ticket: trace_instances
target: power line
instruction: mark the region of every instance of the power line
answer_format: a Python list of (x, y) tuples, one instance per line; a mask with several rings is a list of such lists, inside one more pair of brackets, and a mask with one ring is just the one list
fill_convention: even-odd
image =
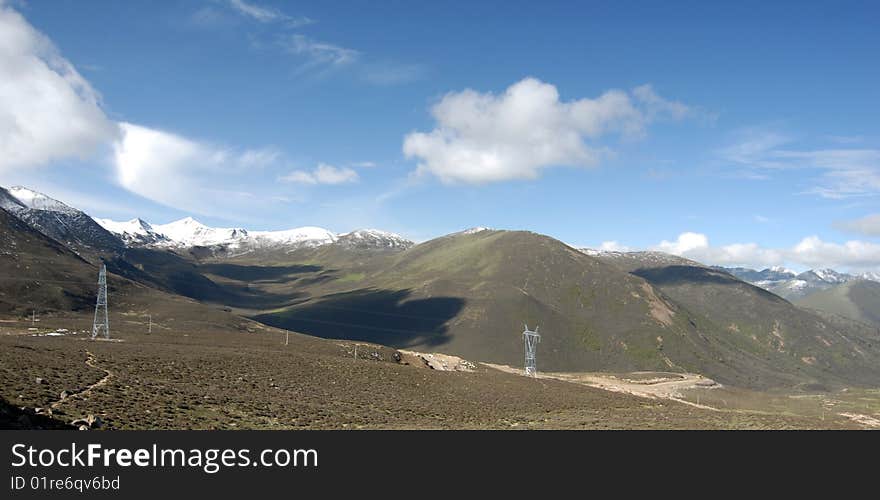
[(86, 284), (90, 284), (90, 281), (82, 280), (49, 280), (37, 278), (30, 278), (8, 277), (0, 277), (0, 280), (15, 281), (28, 281), (42, 283), (69, 283)]
[[(323, 320), (319, 320), (306, 318), (294, 318), (298, 322), (303, 322), (321, 324), (336, 326), (351, 327), (357, 329), (361, 329), (401, 334), (413, 334), (429, 336), (435, 336), (442, 335), (444, 332), (436, 332), (422, 331), (377, 327), (359, 324)], [(263, 323), (272, 326), (274, 326), (270, 323)]]

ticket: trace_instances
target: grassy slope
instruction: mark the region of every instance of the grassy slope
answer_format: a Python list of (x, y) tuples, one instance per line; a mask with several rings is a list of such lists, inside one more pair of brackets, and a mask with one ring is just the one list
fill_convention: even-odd
[(843, 284), (830, 289), (815, 292), (796, 301), (798, 305), (842, 316), (876, 326), (880, 326), (880, 283), (869, 281), (855, 281)]
[(55, 309), (62, 310), (83, 310), (94, 298), (94, 290), (97, 285), (97, 267), (87, 262), (61, 244), (44, 236), (4, 210), (0, 209), (0, 302), (0, 313), (26, 315), (35, 307), (38, 311)]
[(754, 368), (753, 376), (759, 382), (769, 368), (783, 375), (780, 380), (795, 383), (841, 384), (854, 383), (865, 385), (875, 384), (880, 376), (878, 369), (880, 338), (877, 331), (851, 322), (844, 323), (831, 321), (817, 314), (804, 310), (769, 292), (741, 281), (724, 272), (684, 262), (673, 265), (653, 265), (646, 262), (640, 263), (635, 253), (628, 262), (616, 262), (618, 266), (645, 278), (677, 302), (701, 317), (697, 324), (708, 342), (735, 346), (738, 358), (724, 359), (722, 363), (743, 363)]

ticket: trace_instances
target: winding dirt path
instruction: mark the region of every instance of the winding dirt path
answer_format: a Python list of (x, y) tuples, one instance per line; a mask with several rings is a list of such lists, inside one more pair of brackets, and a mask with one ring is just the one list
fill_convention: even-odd
[(90, 394), (94, 390), (106, 385), (108, 381), (112, 378), (113, 374), (110, 370), (101, 367), (97, 365), (97, 359), (95, 355), (89, 351), (86, 351), (87, 357), (85, 364), (92, 368), (94, 368), (102, 371), (106, 374), (101, 379), (82, 390), (68, 394), (66, 398), (61, 398), (54, 402), (49, 406), (53, 409), (56, 409), (66, 401), (76, 396), (82, 397), (81, 396)]
[(671, 400), (694, 407), (709, 410), (717, 411), (718, 408), (686, 400), (681, 392), (683, 390), (701, 388), (705, 389), (719, 386), (715, 382), (698, 374), (689, 373), (671, 374), (666, 377), (644, 380), (630, 380), (616, 376), (601, 374), (558, 373), (545, 373), (545, 377), (577, 383), (605, 390), (616, 392), (622, 392), (651, 399), (658, 398)]
[[(613, 392), (620, 392), (650, 399), (666, 399), (676, 401), (694, 407), (718, 412), (718, 408), (685, 400), (681, 390), (700, 388), (705, 389), (719, 387), (717, 383), (696, 373), (658, 373), (656, 377), (640, 380), (627, 379), (623, 376), (599, 373), (557, 373), (539, 372), (537, 378), (552, 379), (584, 385)], [(522, 375), (522, 370), (508, 366), (486, 363), (481, 364), (502, 371)]]

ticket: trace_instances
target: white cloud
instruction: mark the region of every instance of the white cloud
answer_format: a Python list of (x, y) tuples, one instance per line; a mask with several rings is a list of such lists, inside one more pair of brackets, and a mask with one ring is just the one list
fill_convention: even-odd
[(43, 165), (53, 160), (72, 157), (86, 158), (95, 153), (98, 148), (112, 140), (118, 131), (114, 123), (107, 118), (100, 105), (100, 96), (66, 59), (61, 56), (50, 40), (36, 30), (18, 13), (0, 3), (0, 101), (0, 172)]
[(827, 266), (845, 266), (860, 269), (880, 269), (880, 244), (854, 240), (840, 244), (822, 241), (818, 236), (811, 236), (804, 239), (791, 250), (793, 257), (796, 261), (812, 267)]
[(275, 161), (279, 153), (273, 150), (247, 150), (239, 152), (199, 142), (167, 132), (128, 123), (121, 123), (122, 136), (114, 145), (114, 163), (119, 184), (134, 193), (167, 206), (207, 215), (221, 213), (238, 203), (253, 203), (252, 196), (248, 191), (230, 190), (225, 186), (246, 184), (245, 178), (249, 172)]
[(320, 184), (335, 185), (340, 184), (358, 182), (359, 176), (357, 172), (350, 168), (341, 168), (322, 163), (313, 170), (309, 171), (298, 170), (281, 177), (281, 181), (313, 185)]
[(603, 251), (614, 252), (628, 252), (632, 250), (631, 248), (621, 244), (616, 241), (605, 241), (599, 246), (599, 250)]
[(855, 220), (847, 221), (843, 221), (835, 223), (835, 227), (843, 230), (857, 233), (869, 236), (880, 237), (880, 214), (872, 214)]
[(584, 98), (572, 101), (561, 101), (556, 87), (533, 78), (526, 78), (508, 87), (503, 94), (480, 93), (470, 89), (445, 95), (430, 111), (438, 124), (432, 132), (412, 132), (404, 138), (403, 150), (407, 158), (419, 158), (418, 174), (434, 174), (445, 183), (460, 182), (478, 184), (515, 179), (533, 179), (538, 177), (542, 169), (554, 166), (590, 166), (596, 164), (610, 152), (604, 146), (586, 143), (612, 132), (627, 137), (638, 137), (644, 134), (646, 126), (655, 119), (662, 117), (680, 118), (689, 110), (684, 104), (663, 100), (648, 86), (638, 87), (631, 93), (611, 89), (595, 99)]
[(739, 243), (721, 246), (712, 246), (706, 234), (687, 232), (682, 234), (674, 241), (663, 241), (651, 249), (669, 253), (713, 265), (737, 265), (760, 268), (790, 263), (810, 268), (835, 267), (857, 270), (880, 270), (880, 244), (855, 240), (842, 243), (825, 242), (816, 236), (808, 236), (790, 248), (767, 248), (754, 243)]
[(676, 255), (680, 255), (697, 250), (708, 248), (708, 239), (704, 234), (690, 232), (686, 232), (679, 235), (676, 241), (672, 242), (664, 240), (657, 247), (658, 250)]
[(111, 160), (118, 184), (129, 191), (164, 205), (201, 214), (235, 216), (227, 212), (231, 209), (237, 213), (249, 208), (252, 212), (270, 202), (270, 196), (254, 197), (247, 188), (260, 182), (249, 172), (278, 164), (281, 153), (273, 149), (237, 150), (208, 144), (170, 133), (129, 123), (116, 123), (108, 119), (101, 108), (99, 95), (68, 61), (61, 56), (48, 38), (38, 32), (23, 18), (0, 0), (0, 139), (0, 173), (28, 184), (25, 169), (68, 157), (87, 157), (102, 149), (112, 150)]

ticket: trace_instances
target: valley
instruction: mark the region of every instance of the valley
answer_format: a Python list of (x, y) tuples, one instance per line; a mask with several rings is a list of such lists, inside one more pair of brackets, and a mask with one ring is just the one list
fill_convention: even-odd
[[(880, 332), (870, 319), (798, 305), (723, 270), (658, 252), (589, 252), (534, 232), (474, 228), (416, 244), (386, 231), (362, 230), (339, 234), (313, 227), (267, 233), (205, 226), (190, 218), (168, 225), (96, 221), (56, 200), (20, 188), (2, 192), (9, 210), (0, 209), (0, 393), (3, 400), (0, 422), (11, 427), (78, 427), (113, 429), (571, 428), (575, 429), (624, 428), (874, 428), (880, 415)], [(89, 340), (99, 265), (109, 268), (111, 341)], [(540, 325), (537, 379), (522, 377), (522, 324)], [(867, 290), (855, 303), (870, 313)], [(449, 363), (469, 369), (446, 369)]]

